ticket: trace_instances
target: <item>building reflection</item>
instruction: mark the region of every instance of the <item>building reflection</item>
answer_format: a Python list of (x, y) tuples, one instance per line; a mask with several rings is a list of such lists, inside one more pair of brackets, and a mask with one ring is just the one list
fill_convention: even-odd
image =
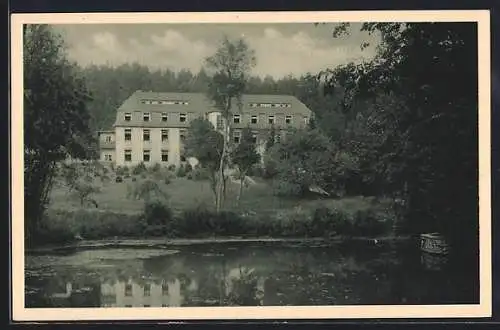
[(130, 279), (127, 281), (119, 281), (113, 284), (107, 283), (101, 284), (101, 307), (180, 307), (183, 303), (184, 297), (181, 293), (181, 282), (177, 279), (166, 281), (166, 280), (159, 284), (152, 281), (140, 284)]

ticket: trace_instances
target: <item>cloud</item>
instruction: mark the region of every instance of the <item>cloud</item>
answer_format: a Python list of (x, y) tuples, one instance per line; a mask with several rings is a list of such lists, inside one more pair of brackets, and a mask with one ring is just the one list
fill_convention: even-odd
[[(125, 38), (109, 31), (93, 33), (88, 37), (75, 43), (69, 50), (69, 56), (83, 66), (91, 64), (101, 64), (118, 65), (126, 63), (136, 62), (155, 68), (168, 68), (175, 71), (186, 68), (196, 72), (202, 67), (204, 58), (214, 53), (218, 44), (212, 40), (189, 37), (181, 30), (167, 29), (162, 31), (145, 35)], [(270, 75), (277, 78), (290, 74), (298, 76), (308, 72), (317, 72), (328, 67), (332, 67), (373, 54), (373, 50), (366, 50), (362, 52), (359, 47), (359, 42), (355, 40), (349, 43), (325, 39), (314, 38), (306, 32), (300, 31), (293, 34), (286, 35), (274, 28), (264, 28), (261, 32), (245, 36), (251, 48), (255, 50), (257, 61), (253, 73), (262, 76)]]

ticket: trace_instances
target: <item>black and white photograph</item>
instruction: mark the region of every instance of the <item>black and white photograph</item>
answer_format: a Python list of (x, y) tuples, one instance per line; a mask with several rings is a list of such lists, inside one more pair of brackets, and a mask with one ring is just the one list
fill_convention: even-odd
[(24, 320), (119, 318), (210, 318), (253, 317), (322, 318), (383, 317), (487, 316), (491, 314), (489, 123), (489, 15), (487, 11), (465, 11), (459, 14), (442, 11), (424, 16), (425, 12), (378, 13), (374, 12), (344, 13), (250, 13), (188, 14), (126, 15), (70, 15), (12, 16), (12, 142), (13, 212), (12, 223), (14, 315)]

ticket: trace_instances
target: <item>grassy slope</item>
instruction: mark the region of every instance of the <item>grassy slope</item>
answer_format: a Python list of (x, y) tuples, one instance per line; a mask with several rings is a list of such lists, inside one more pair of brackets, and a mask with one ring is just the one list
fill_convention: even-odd
[[(353, 211), (367, 207), (370, 203), (368, 198), (353, 197), (338, 200), (330, 199), (291, 199), (275, 196), (271, 186), (262, 179), (257, 179), (257, 184), (244, 189), (243, 197), (239, 206), (236, 199), (239, 188), (238, 184), (228, 183), (227, 201), (225, 205), (227, 209), (246, 211), (252, 211), (260, 214), (280, 210), (288, 210), (296, 206), (308, 209), (313, 209), (321, 205), (325, 205)], [(208, 181), (194, 181), (183, 178), (175, 178), (167, 185), (160, 181), (160, 184), (170, 197), (169, 203), (174, 210), (181, 210), (194, 207), (201, 204), (209, 207), (213, 206), (213, 196)], [(101, 210), (123, 213), (137, 213), (142, 211), (143, 205), (143, 200), (133, 200), (127, 198), (127, 185), (134, 184), (129, 177), (121, 183), (110, 182), (101, 184), (101, 192), (93, 195)], [(68, 210), (81, 208), (78, 199), (63, 186), (59, 185), (53, 188), (50, 208), (55, 209)]]

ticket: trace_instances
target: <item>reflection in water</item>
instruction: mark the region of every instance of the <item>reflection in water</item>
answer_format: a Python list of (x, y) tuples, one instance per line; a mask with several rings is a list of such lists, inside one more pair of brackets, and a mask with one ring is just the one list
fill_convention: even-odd
[(447, 266), (430, 268), (421, 262), (421, 255), (414, 250), (400, 247), (338, 246), (309, 247), (291, 246), (246, 246), (219, 245), (187, 247), (176, 254), (147, 253), (143, 250), (125, 249), (109, 249), (90, 253), (78, 252), (63, 256), (38, 255), (26, 257), (26, 307), (142, 307), (300, 305), (395, 304), (478, 303), (477, 278), (468, 272), (471, 268), (466, 266), (458, 271)]

